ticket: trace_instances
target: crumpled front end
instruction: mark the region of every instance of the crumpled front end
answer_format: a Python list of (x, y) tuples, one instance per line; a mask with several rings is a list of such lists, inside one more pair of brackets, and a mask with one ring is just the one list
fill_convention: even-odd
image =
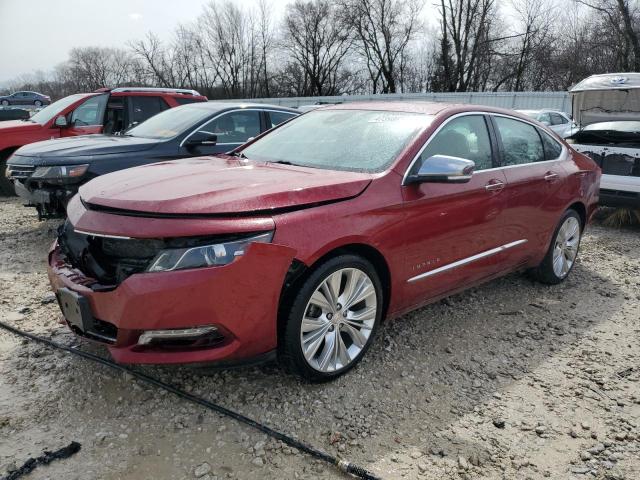
[(16, 194), (24, 201), (25, 205), (36, 208), (40, 219), (51, 218), (64, 218), (66, 205), (73, 196), (77, 193), (78, 185), (75, 178), (71, 178), (72, 181), (60, 181), (53, 183), (47, 179), (37, 177), (37, 167), (31, 164), (9, 163), (7, 167), (6, 175), (9, 180), (13, 182)]
[[(142, 235), (148, 225), (161, 223), (168, 235), (151, 238), (119, 238), (80, 231), (67, 221), (49, 255), (49, 277), (51, 285), (59, 300), (66, 322), (75, 333), (91, 340), (107, 344), (115, 360), (124, 363), (164, 363), (239, 362), (267, 354), (277, 347), (277, 317), (280, 295), (295, 253), (291, 248), (269, 243), (250, 243), (242, 255), (225, 265), (157, 272), (148, 271), (150, 263), (160, 250), (175, 242), (194, 241), (169, 237), (172, 227), (183, 223), (182, 219), (145, 219), (95, 213), (94, 224), (102, 217), (116, 223), (135, 222)], [(201, 232), (202, 236), (215, 237), (211, 232)], [(230, 234), (218, 234), (216, 242)]]

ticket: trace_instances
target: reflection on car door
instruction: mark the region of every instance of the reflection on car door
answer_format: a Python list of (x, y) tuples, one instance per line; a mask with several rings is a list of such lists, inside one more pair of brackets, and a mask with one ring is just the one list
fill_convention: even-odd
[(563, 208), (562, 201), (563, 196), (557, 193), (566, 183), (566, 171), (561, 165), (564, 153), (562, 146), (549, 135), (533, 125), (513, 118), (496, 115), (492, 117), (500, 147), (500, 163), (507, 181), (507, 186), (505, 194), (506, 204), (504, 212), (504, 235), (508, 242), (526, 238), (527, 244), (524, 248), (510, 251), (506, 260), (510, 267), (525, 262), (531, 254), (540, 251), (540, 246), (546, 243)]
[(468, 183), (426, 183), (406, 185), (403, 189), (405, 216), (406, 252), (407, 302), (414, 305), (490, 276), (496, 272), (500, 266), (496, 259), (505, 243), (502, 234), (502, 213), (505, 201), (503, 193), (507, 179), (501, 169), (493, 169), (495, 160), (494, 147), (487, 126), (485, 116), (476, 114), (460, 116), (449, 121), (432, 137), (411, 169), (413, 173), (433, 155), (440, 154), (465, 158), (476, 162), (476, 170)]

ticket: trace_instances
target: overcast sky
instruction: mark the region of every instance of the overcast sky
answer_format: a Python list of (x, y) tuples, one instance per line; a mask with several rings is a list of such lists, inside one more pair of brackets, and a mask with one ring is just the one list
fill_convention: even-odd
[[(142, 38), (151, 30), (162, 38), (169, 38), (177, 24), (193, 21), (201, 13), (203, 6), (208, 0), (14, 0), (0, 0), (0, 84), (19, 75), (40, 70), (47, 71), (66, 59), (68, 51), (75, 46), (124, 46), (128, 41)], [(270, 0), (277, 19), (283, 12), (288, 0)], [(233, 0), (248, 6), (256, 4), (256, 0)]]

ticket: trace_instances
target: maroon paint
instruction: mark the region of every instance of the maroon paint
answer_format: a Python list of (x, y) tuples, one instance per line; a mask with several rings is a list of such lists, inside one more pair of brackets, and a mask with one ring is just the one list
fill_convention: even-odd
[[(213, 217), (169, 218), (132, 217), (86, 209), (76, 196), (69, 205), (69, 219), (77, 230), (141, 238), (170, 237), (275, 230), (272, 245), (254, 244), (244, 255), (228, 266), (171, 272), (133, 275), (110, 293), (90, 293), (60, 262), (55, 249), (50, 256), (50, 278), (54, 288), (64, 285), (90, 297), (95, 316), (116, 324), (124, 332), (111, 350), (117, 361), (148, 363), (181, 362), (245, 358), (275, 348), (278, 300), (288, 266), (294, 258), (310, 267), (325, 255), (343, 246), (363, 245), (381, 254), (390, 272), (388, 317), (392, 317), (513, 270), (537, 265), (545, 254), (553, 232), (563, 212), (573, 204), (582, 205), (589, 220), (596, 208), (600, 170), (594, 162), (565, 145), (569, 153), (565, 160), (512, 168), (498, 168), (475, 173), (470, 182), (463, 184), (422, 183), (402, 186), (402, 177), (420, 148), (444, 120), (458, 113), (480, 111), (504, 114), (531, 121), (511, 111), (486, 107), (437, 104), (375, 103), (338, 105), (328, 108), (412, 111), (435, 115), (434, 121), (407, 146), (387, 171), (375, 175), (246, 162), (227, 156), (155, 164), (104, 175), (80, 188), (83, 200), (100, 206), (142, 211), (151, 214), (209, 214)], [(136, 351), (133, 347), (140, 329), (194, 326), (219, 322), (234, 338), (225, 346), (196, 352), (163, 353)], [(506, 251), (409, 284), (411, 277), (523, 238), (528, 242)], [(269, 210), (319, 203), (315, 207), (283, 212)], [(486, 184), (502, 181), (506, 187), (499, 191), (486, 191)], [(543, 180), (549, 170), (559, 174), (555, 181)]]

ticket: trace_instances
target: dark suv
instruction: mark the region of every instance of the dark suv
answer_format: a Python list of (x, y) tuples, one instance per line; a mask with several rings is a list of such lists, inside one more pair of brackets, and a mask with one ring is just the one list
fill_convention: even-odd
[[(6, 160), (17, 148), (30, 143), (56, 138), (101, 133), (117, 133), (137, 124), (166, 109), (193, 102), (204, 102), (208, 99), (193, 90), (181, 89), (133, 88), (127, 87), (112, 89), (100, 89), (95, 92), (70, 95), (46, 107), (28, 119), (0, 122), (0, 172), (4, 172)], [(9, 180), (0, 174), (0, 194), (9, 195), (13, 194), (13, 188)]]
[(207, 102), (181, 106), (161, 113), (120, 135), (94, 135), (37, 142), (18, 149), (7, 161), (7, 177), (14, 182), (16, 193), (24, 200), (26, 205), (37, 208), (40, 218), (64, 217), (67, 203), (81, 185), (98, 176), (131, 167), (173, 159), (216, 154), (231, 151), (265, 131), (298, 115), (299, 111), (283, 107), (261, 104), (214, 102)]

